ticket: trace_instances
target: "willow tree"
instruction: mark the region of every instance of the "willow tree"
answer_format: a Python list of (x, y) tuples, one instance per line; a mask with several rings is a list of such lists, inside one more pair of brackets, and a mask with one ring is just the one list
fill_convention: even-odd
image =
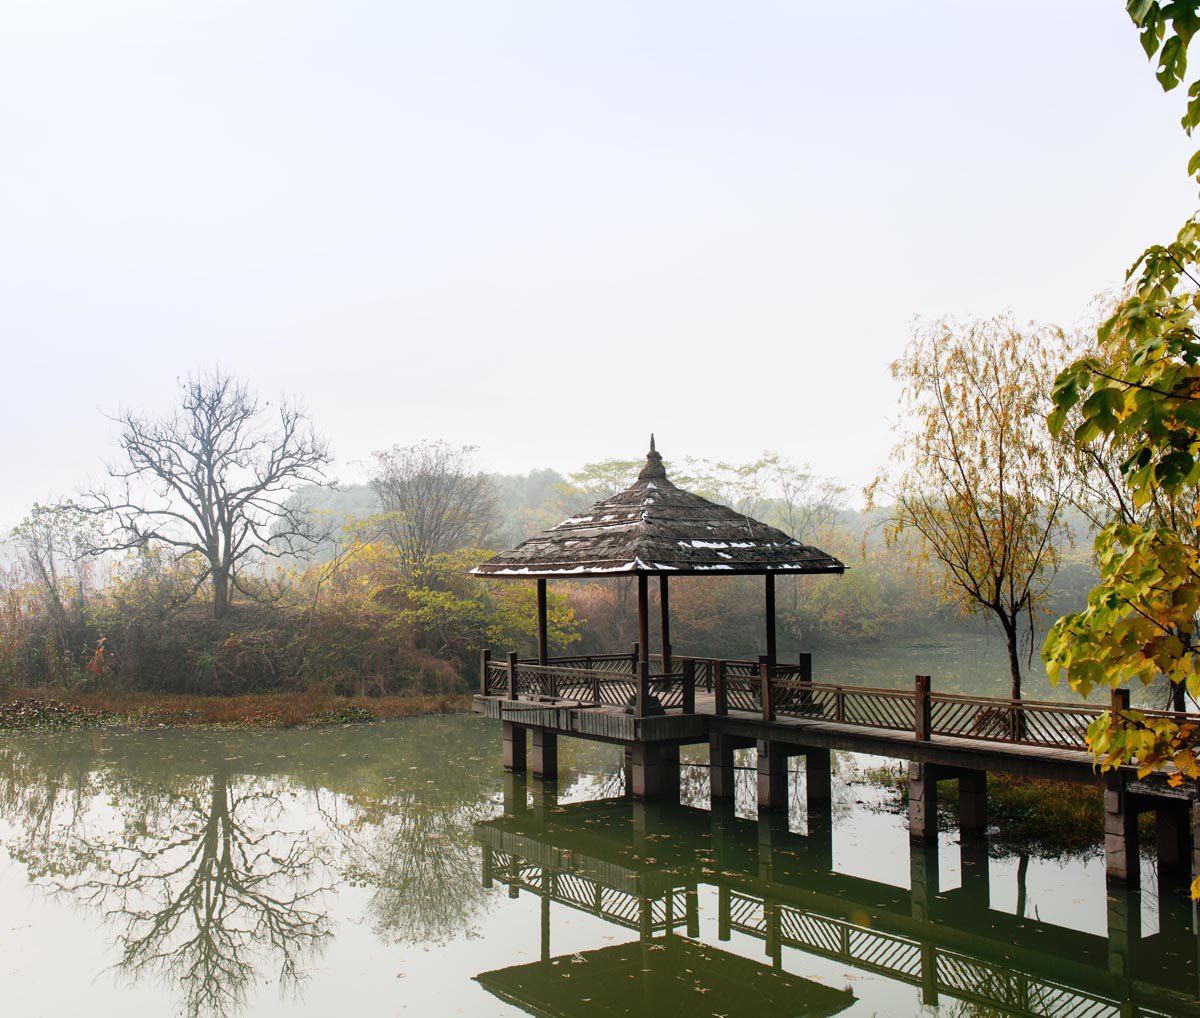
[(885, 505), (887, 536), (890, 542), (912, 539), (944, 601), (967, 614), (985, 614), (997, 624), (1006, 641), (1013, 699), (1021, 697), (1021, 642), (1031, 640), (1038, 611), (1044, 604), (1068, 534), (1063, 520), (1071, 480), (1065, 455), (1044, 429), (1054, 350), (1060, 337), (1058, 330), (1021, 329), (1007, 316), (962, 322), (948, 318), (917, 328), (903, 357), (892, 365), (892, 375), (902, 384), (900, 434), (890, 466), (868, 489), (869, 505)]

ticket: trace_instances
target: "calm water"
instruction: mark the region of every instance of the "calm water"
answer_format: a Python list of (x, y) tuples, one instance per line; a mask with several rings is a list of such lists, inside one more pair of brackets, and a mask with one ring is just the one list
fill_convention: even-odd
[(734, 811), (709, 813), (705, 768), (685, 767), (683, 806), (644, 808), (625, 799), (616, 749), (563, 740), (558, 788), (504, 778), (497, 726), (473, 717), (454, 716), (317, 732), (16, 735), (0, 738), (0, 973), (5, 1015), (42, 1015), (419, 1015), (1060, 1015), (1200, 1015), (1191, 909), (1178, 889), (1161, 894), (1147, 861), (1142, 895), (1107, 894), (1099, 857), (1061, 862), (998, 855), (947, 832), (936, 851), (912, 855), (901, 817), (870, 807), (883, 794), (861, 781), (862, 760), (839, 758), (832, 822), (807, 824), (798, 781), (790, 818), (757, 822), (748, 770)]

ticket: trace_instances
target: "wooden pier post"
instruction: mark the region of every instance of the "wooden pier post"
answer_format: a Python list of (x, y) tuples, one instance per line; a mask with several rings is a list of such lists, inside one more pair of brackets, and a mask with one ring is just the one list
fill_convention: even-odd
[(643, 658), (638, 663), (636, 674), (636, 685), (635, 710), (637, 717), (645, 717), (649, 715), (651, 710), (651, 699), (648, 661)]
[(536, 727), (532, 732), (532, 744), (533, 752), (532, 769), (535, 776), (547, 779), (556, 779), (558, 775), (557, 760), (557, 733)]
[(480, 687), (479, 691), (481, 695), (488, 696), (488, 666), (490, 662), (491, 652), (488, 648), (480, 651)]
[(660, 614), (660, 630), (662, 659), (663, 665), (662, 669), (664, 673), (670, 674), (672, 670), (672, 654), (670, 642), (670, 632), (668, 575), (664, 573), (659, 576)]
[(810, 712), (812, 707), (812, 691), (804, 686), (810, 686), (813, 680), (812, 663), (812, 654), (807, 652), (801, 652), (798, 658), (799, 670), (796, 677), (802, 684), (799, 696), (799, 703), (804, 714)]
[(715, 705), (713, 710), (717, 716), (724, 716), (728, 714), (726, 679), (726, 662), (722, 660), (712, 660), (711, 665), (711, 672), (713, 676)]
[(517, 678), (518, 654), (514, 651), (507, 654), (507, 699), (514, 700), (517, 698)]
[(682, 682), (682, 711), (686, 714), (695, 714), (695, 676), (696, 664), (694, 660), (688, 659), (683, 662), (681, 684)]
[(930, 675), (916, 675), (915, 680), (915, 698), (914, 729), (915, 739), (923, 741), (929, 741), (931, 734), (930, 683)]
[(537, 583), (537, 644), (538, 664), (543, 665), (548, 664), (548, 636), (547, 613), (547, 582), (545, 578), (538, 578)]
[(700, 934), (698, 891), (697, 885), (694, 883), (685, 889), (685, 901), (686, 935), (690, 938), (698, 938)]
[(760, 697), (762, 720), (768, 722), (775, 720), (774, 701), (772, 693), (772, 682), (774, 670), (773, 663), (764, 655), (759, 660), (760, 690)]
[(777, 662), (776, 617), (775, 574), (768, 571), (765, 575), (765, 589), (766, 653), (767, 661), (773, 665)]

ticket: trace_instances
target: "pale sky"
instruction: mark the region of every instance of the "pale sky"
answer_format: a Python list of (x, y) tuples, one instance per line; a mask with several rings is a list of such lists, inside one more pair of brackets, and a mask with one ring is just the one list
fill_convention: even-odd
[(1163, 96), (1119, 0), (1032, 0), (1006, 3), (531, 2), (0, 0), (0, 341), (3, 345), (1, 528), (17, 520), (32, 501), (72, 493), (111, 452), (112, 431), (100, 411), (163, 408), (186, 371), (219, 363), (266, 392), (301, 395), (334, 447), (343, 480), (357, 479), (371, 450), (428, 437), (478, 445), (484, 466), (508, 472), (642, 454), (652, 429), (666, 457), (748, 460), (769, 447), (857, 486), (886, 459), (896, 395), (887, 366), (902, 350), (914, 315), (1014, 313), (1020, 318), (1075, 322), (1148, 243), (1168, 239), (1197, 204), (1184, 168), (1191, 147), (1178, 125), (1183, 95)]

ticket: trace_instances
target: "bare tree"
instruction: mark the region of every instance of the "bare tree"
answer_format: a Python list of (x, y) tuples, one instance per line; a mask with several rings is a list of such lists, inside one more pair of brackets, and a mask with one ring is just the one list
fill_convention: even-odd
[(847, 488), (832, 480), (815, 475), (807, 464), (798, 467), (790, 461), (772, 454), (769, 461), (772, 478), (778, 495), (776, 500), (778, 523), (787, 534), (804, 543), (815, 541), (818, 533), (835, 522), (846, 505)]
[(491, 480), (472, 465), (473, 446), (456, 447), (440, 441), (395, 447), (375, 454), (376, 468), (371, 480), (383, 508), (385, 530), (397, 549), (405, 576), (412, 581), (426, 574), (436, 555), (486, 541), (494, 525), (495, 501)]
[(118, 490), (89, 491), (86, 505), (105, 522), (103, 550), (121, 550), (155, 543), (171, 547), (177, 559), (195, 555), (204, 563), (192, 591), (209, 581), (215, 617), (227, 615), (234, 589), (247, 593), (238, 576), (244, 564), (310, 549), (322, 536), (316, 521), (302, 506), (286, 501), (296, 484), (323, 484), (330, 457), (328, 443), (314, 432), (304, 410), (283, 399), (274, 410), (233, 376), (217, 370), (189, 377), (180, 384), (180, 405), (171, 416), (158, 419), (123, 411), (116, 419), (121, 428), (119, 443), (126, 460), (107, 469)]
[(48, 613), (64, 646), (67, 640), (67, 632), (82, 616), (84, 597), (91, 561), (88, 551), (96, 537), (94, 522), (89, 514), (71, 502), (67, 501), (50, 505), (34, 504), (28, 516), (12, 530), (10, 538), (17, 552), (20, 564), (41, 589)]

